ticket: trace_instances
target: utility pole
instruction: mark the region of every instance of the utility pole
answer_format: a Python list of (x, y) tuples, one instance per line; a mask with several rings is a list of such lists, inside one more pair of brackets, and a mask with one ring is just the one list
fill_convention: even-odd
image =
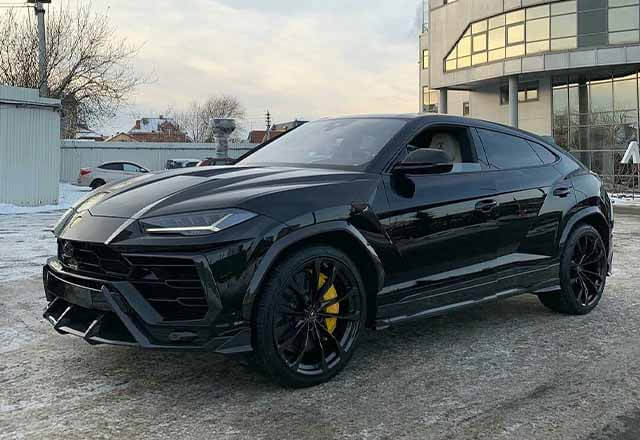
[(45, 15), (44, 3), (50, 3), (52, 0), (43, 0), (39, 1), (33, 0), (28, 0), (28, 3), (35, 3), (35, 12), (37, 19), (37, 28), (39, 40), (39, 82), (40, 96), (44, 97), (48, 97), (48, 87), (46, 75), (47, 58), (46, 53)]
[(271, 116), (269, 110), (267, 110), (266, 115), (266, 140), (270, 140), (270, 136), (271, 120)]

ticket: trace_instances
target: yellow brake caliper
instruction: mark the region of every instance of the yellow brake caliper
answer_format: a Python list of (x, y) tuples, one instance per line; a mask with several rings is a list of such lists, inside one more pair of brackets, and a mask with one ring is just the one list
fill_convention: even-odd
[[(338, 297), (337, 292), (334, 285), (331, 285), (323, 297), (323, 301), (329, 301)], [(325, 323), (328, 331), (332, 334), (335, 329), (337, 324), (337, 318), (325, 318)], [(339, 304), (337, 303), (326, 307), (323, 311), (326, 313), (330, 313), (336, 315), (339, 313)], [(318, 286), (319, 290), (324, 285), (328, 277), (321, 273), (319, 275)]]

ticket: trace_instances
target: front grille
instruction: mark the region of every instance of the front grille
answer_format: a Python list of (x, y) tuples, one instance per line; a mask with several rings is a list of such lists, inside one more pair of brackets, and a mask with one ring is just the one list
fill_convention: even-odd
[(58, 240), (58, 255), (67, 272), (90, 276), (109, 281), (129, 281), (158, 313), (167, 321), (198, 320), (204, 318), (208, 310), (205, 291), (193, 259), (185, 257), (155, 255), (151, 256), (122, 254), (105, 245), (89, 243)]
[(94, 243), (79, 242), (64, 240), (58, 240), (58, 258), (66, 268), (75, 273), (94, 277), (102, 279), (115, 280), (126, 280), (131, 272), (131, 265), (117, 252), (105, 245)]

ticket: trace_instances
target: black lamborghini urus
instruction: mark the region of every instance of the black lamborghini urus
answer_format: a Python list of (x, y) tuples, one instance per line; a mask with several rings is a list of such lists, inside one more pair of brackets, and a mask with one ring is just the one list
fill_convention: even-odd
[(493, 123), (441, 115), (386, 115), (326, 119), (308, 123), (240, 158), (234, 165), (173, 170), (103, 186), (68, 210), (55, 227), (59, 253), (48, 261), (43, 272), (47, 304), (44, 316), (59, 333), (77, 335), (92, 344), (113, 344), (162, 349), (205, 350), (226, 354), (245, 354), (276, 380), (285, 385), (300, 387), (323, 383), (339, 372), (351, 357), (365, 328), (381, 329), (400, 322), (437, 315), (470, 306), (525, 293), (535, 294), (546, 307), (561, 313), (579, 315), (591, 312), (601, 299), (611, 265), (613, 217), (612, 206), (599, 178), (562, 149), (535, 135)]

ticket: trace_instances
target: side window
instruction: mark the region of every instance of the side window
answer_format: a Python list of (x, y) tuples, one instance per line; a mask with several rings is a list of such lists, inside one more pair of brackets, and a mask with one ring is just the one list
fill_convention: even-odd
[(557, 156), (545, 147), (537, 143), (529, 141), (529, 143), (537, 154), (544, 164), (548, 164), (553, 163), (557, 160)]
[(506, 169), (527, 167), (541, 165), (542, 161), (527, 141), (521, 138), (489, 130), (477, 129), (482, 140), (487, 157), (490, 164), (499, 169)]
[(138, 166), (128, 163), (123, 163), (122, 166), (124, 171), (127, 172), (140, 172), (140, 168)]
[(407, 145), (407, 153), (421, 148), (439, 149), (446, 152), (452, 160), (454, 167), (452, 173), (481, 171), (481, 166), (477, 159), (475, 148), (468, 128), (463, 126), (438, 126), (427, 128), (414, 137), (411, 142)]
[(107, 163), (109, 164), (105, 164), (99, 167), (101, 169), (107, 170), (122, 171), (123, 169), (122, 163)]

